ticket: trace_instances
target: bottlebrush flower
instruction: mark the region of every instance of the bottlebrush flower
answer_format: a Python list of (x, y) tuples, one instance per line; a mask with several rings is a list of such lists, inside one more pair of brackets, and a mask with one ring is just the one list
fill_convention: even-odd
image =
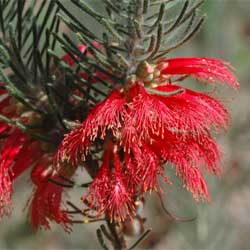
[(230, 85), (232, 88), (236, 89), (239, 87), (239, 83), (233, 74), (228, 70), (233, 67), (228, 63), (218, 59), (204, 58), (175, 58), (173, 59), (163, 59), (159, 60), (158, 65), (159, 70), (160, 68), (161, 75), (182, 75), (191, 76), (199, 80), (204, 81), (210, 83), (215, 83), (217, 82)]
[(65, 176), (65, 171), (61, 171), (61, 173), (57, 173), (53, 170), (52, 165), (52, 155), (45, 154), (34, 167), (31, 173), (31, 178), (32, 182), (36, 185), (33, 195), (32, 199), (30, 201), (30, 216), (30, 222), (34, 231), (36, 231), (43, 226), (46, 229), (50, 229), (50, 221), (53, 221), (57, 223), (62, 225), (66, 231), (70, 232), (70, 227), (69, 218), (68, 214), (62, 210), (62, 199), (63, 187), (54, 183), (50, 182), (50, 178), (63, 184), (63, 181), (60, 177), (60, 175)]
[[(37, 156), (39, 157), (39, 151), (36, 150), (30, 138), (17, 128), (12, 128), (8, 125), (2, 122), (0, 123), (1, 131), (1, 141), (0, 164), (0, 218), (4, 215), (8, 215), (10, 213), (11, 203), (11, 195), (13, 187), (13, 183), (14, 179), (18, 176), (35, 161)], [(14, 118), (16, 114), (16, 110), (15, 106), (11, 101), (11, 99), (5, 90), (2, 89), (0, 99), (0, 113), (4, 115), (9, 118)], [(36, 158), (30, 158), (32, 154)], [(26, 160), (23, 158), (26, 157)], [(33, 159), (33, 162), (30, 160)]]
[[(83, 198), (89, 205), (92, 209), (96, 210), (98, 216), (104, 212), (113, 220), (123, 221), (127, 216), (131, 216), (135, 214), (135, 208), (133, 202), (133, 195), (134, 190), (129, 187), (129, 182), (127, 178), (122, 173), (122, 168), (119, 156), (117, 150), (117, 145), (112, 145), (114, 144), (108, 141), (104, 155), (103, 163), (98, 172), (92, 184), (90, 185), (88, 194)], [(114, 167), (110, 168), (113, 163)]]
[[(51, 156), (48, 156), (46, 152), (42, 150), (42, 146), (40, 142), (33, 139), (18, 128), (14, 128), (1, 121), (0, 124), (0, 137), (1, 135), (0, 147), (0, 218), (5, 215), (9, 215), (11, 211), (12, 205), (11, 197), (12, 195), (14, 181), (30, 167), (34, 167), (34, 168), (31, 174), (31, 179), (36, 186), (36, 190), (30, 203), (30, 221), (34, 231), (41, 227), (48, 229), (49, 227), (49, 220), (52, 220), (59, 224), (62, 224), (67, 231), (69, 229), (66, 223), (68, 216), (62, 212), (61, 203), (63, 188), (50, 182), (49, 183), (49, 178), (58, 178), (56, 174), (51, 174)], [(19, 114), (18, 108), (18, 104), (14, 102), (4, 89), (0, 89), (0, 113), (6, 117), (14, 120), (18, 120), (24, 123), (30, 122), (34, 119), (30, 120), (27, 116)], [(61, 171), (60, 175), (64, 175)], [(1, 86), (4, 87), (3, 83)]]
[(12, 182), (12, 178), (11, 169), (13, 163), (21, 153), (23, 148), (25, 148), (28, 141), (28, 138), (22, 132), (18, 130), (14, 130), (10, 136), (8, 138), (2, 145), (3, 149), (2, 149), (0, 157), (1, 161), (0, 166), (0, 213), (1, 218), (4, 214), (9, 214), (11, 205), (11, 195), (13, 186)]
[[(221, 171), (220, 158), (221, 152), (211, 135), (211, 131), (219, 131), (228, 127), (229, 114), (219, 101), (207, 95), (184, 88), (173, 84), (175, 76), (182, 76), (178, 80), (191, 76), (195, 78), (209, 83), (218, 82), (225, 83), (237, 90), (239, 84), (233, 74), (229, 71), (230, 65), (220, 60), (204, 58), (176, 58), (178, 59), (161, 60), (155, 65), (151, 65), (146, 62), (139, 64), (136, 75), (130, 78), (134, 81), (129, 81), (125, 87), (113, 91), (107, 98), (93, 109), (81, 126), (65, 136), (56, 156), (56, 162), (59, 167), (61, 162), (66, 162), (75, 166), (84, 161), (97, 141), (101, 139), (110, 142), (103, 145), (116, 144), (116, 153), (111, 158), (108, 148), (104, 146), (103, 162), (90, 188), (86, 199), (91, 200), (90, 204), (95, 204), (96, 209), (109, 215), (113, 219), (125, 220), (126, 216), (132, 216), (127, 206), (121, 213), (119, 208), (131, 200), (127, 197), (127, 202), (124, 202), (124, 194), (141, 195), (147, 191), (161, 191), (158, 179), (161, 175), (169, 185), (170, 181), (164, 174), (164, 167), (166, 162), (175, 166), (177, 176), (181, 178), (185, 187), (191, 192), (196, 200), (203, 199), (209, 200), (209, 193), (203, 175), (204, 171), (219, 175)], [(120, 184), (125, 180), (127, 184), (123, 186), (119, 193), (115, 193), (115, 186), (110, 185), (115, 179), (109, 172), (119, 172)], [(114, 200), (110, 198), (113, 192), (117, 195)], [(112, 204), (112, 212), (109, 211)], [(116, 204), (120, 202), (120, 207)]]

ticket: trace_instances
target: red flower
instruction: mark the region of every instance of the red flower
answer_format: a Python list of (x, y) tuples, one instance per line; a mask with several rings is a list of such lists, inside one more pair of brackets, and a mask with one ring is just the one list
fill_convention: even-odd
[[(221, 171), (220, 162), (220, 150), (209, 132), (212, 130), (217, 131), (227, 128), (229, 118), (226, 110), (220, 102), (209, 96), (171, 84), (175, 75), (190, 76), (210, 82), (219, 81), (228, 84), (234, 88), (238, 88), (238, 83), (236, 79), (228, 69), (228, 65), (218, 59), (192, 58), (179, 59), (162, 60), (156, 65), (142, 64), (144, 68), (138, 69), (137, 82), (131, 82), (123, 89), (113, 91), (108, 98), (94, 108), (80, 127), (74, 130), (65, 137), (58, 151), (56, 158), (57, 165), (60, 166), (60, 162), (67, 162), (75, 166), (81, 161), (85, 161), (85, 156), (89, 153), (90, 147), (94, 146), (97, 139), (105, 139), (103, 162), (85, 198), (92, 207), (98, 211), (97, 215), (104, 213), (108, 214), (111, 219), (122, 220), (133, 214), (133, 200), (136, 195), (142, 195), (147, 191), (161, 191), (158, 177), (162, 176), (167, 183), (171, 184), (170, 180), (164, 176), (164, 166), (166, 162), (175, 165), (177, 176), (181, 178), (185, 187), (191, 192), (196, 200), (210, 198), (203, 173), (207, 172), (219, 175)], [(116, 145), (113, 152), (108, 148), (114, 141)]]
[[(55, 173), (51, 174), (51, 156), (49, 156), (42, 151), (40, 142), (34, 140), (17, 128), (13, 128), (2, 122), (0, 124), (1, 145), (0, 158), (0, 217), (10, 214), (11, 208), (11, 197), (13, 189), (13, 186), (15, 179), (31, 166), (35, 165), (31, 175), (31, 179), (36, 186), (36, 190), (34, 193), (30, 208), (30, 221), (35, 231), (40, 227), (49, 228), (49, 220), (53, 220), (57, 223), (62, 224), (67, 231), (68, 229), (66, 222), (68, 218), (66, 214), (61, 211), (61, 203), (63, 188), (48, 181), (50, 178), (54, 179), (58, 178)], [(10, 97), (5, 90), (0, 90), (0, 113), (5, 116), (11, 119), (21, 119), (20, 115), (17, 111), (17, 105), (13, 103)], [(27, 118), (22, 118), (22, 122), (27, 122)]]
[(118, 221), (124, 221), (128, 216), (130, 217), (134, 215), (135, 215), (135, 208), (133, 203), (133, 199), (132, 195), (133, 195), (135, 190), (131, 189), (128, 185), (128, 182), (125, 175), (123, 175), (122, 171), (122, 167), (120, 161), (117, 150), (118, 149), (114, 148), (114, 158), (113, 160), (114, 164), (114, 168), (112, 170), (110, 178), (110, 194), (108, 198), (109, 199), (106, 203), (106, 212), (111, 220), (112, 222), (112, 219)]
[(60, 173), (56, 173), (53, 169), (51, 165), (51, 161), (52, 157), (49, 155), (44, 155), (44, 156), (33, 169), (31, 175), (31, 180), (36, 186), (33, 196), (30, 202), (30, 222), (34, 231), (36, 231), (43, 226), (46, 229), (50, 229), (50, 221), (53, 221), (57, 223), (62, 225), (66, 231), (70, 231), (69, 220), (68, 214), (62, 210), (62, 199), (63, 187), (54, 183), (50, 182), (50, 178), (61, 183), (63, 182), (60, 177), (59, 179)]
[(218, 82), (228, 84), (235, 89), (239, 88), (239, 83), (233, 74), (228, 70), (233, 67), (228, 63), (218, 59), (202, 58), (177, 58), (173, 59), (161, 59), (158, 63), (158, 67), (163, 75), (184, 75), (191, 76), (198, 79), (202, 81), (206, 81), (210, 83)]
[[(123, 221), (127, 216), (131, 216), (135, 214), (135, 208), (133, 204), (133, 195), (135, 190), (129, 188), (129, 182), (122, 173), (122, 168), (119, 156), (117, 150), (118, 146), (113, 144), (109, 142), (104, 153), (103, 163), (98, 172), (93, 182), (90, 186), (87, 194), (82, 200), (86, 200), (90, 207), (97, 211), (97, 216), (104, 212), (113, 220), (119, 220)], [(111, 170), (111, 163), (113, 162), (114, 167)]]
[(23, 133), (18, 130), (14, 130), (12, 134), (7, 139), (3, 145), (3, 149), (0, 156), (1, 161), (0, 166), (0, 215), (1, 217), (5, 214), (9, 215), (11, 204), (12, 182), (11, 172), (11, 168), (13, 163), (17, 158), (20, 154), (20, 153), (25, 146), (28, 141), (27, 137)]
[[(42, 152), (37, 149), (36, 143), (34, 144), (30, 138), (17, 128), (13, 128), (9, 126), (5, 123), (1, 122), (0, 125), (0, 134), (2, 137), (1, 141), (0, 164), (0, 218), (4, 215), (8, 215), (10, 213), (11, 203), (11, 196), (13, 188), (13, 182), (17, 176), (18, 176), (24, 171), (31, 165), (36, 162)], [(15, 105), (11, 101), (11, 99), (5, 90), (1, 90), (0, 94), (0, 113), (4, 115), (9, 118), (14, 118), (16, 115), (16, 109)]]

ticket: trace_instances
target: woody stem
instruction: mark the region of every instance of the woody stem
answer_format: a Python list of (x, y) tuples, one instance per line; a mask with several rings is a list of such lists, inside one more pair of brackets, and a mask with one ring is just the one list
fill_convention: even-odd
[(113, 244), (114, 250), (125, 250), (127, 249), (126, 242), (124, 236), (122, 232), (118, 232), (118, 227), (117, 229), (116, 223), (112, 223), (109, 219), (109, 218), (106, 219), (108, 227), (113, 238)]
[(136, 2), (134, 14), (130, 16), (130, 24), (127, 25), (129, 26), (133, 25), (133, 27), (130, 31), (131, 35), (128, 39), (126, 43), (130, 45), (128, 49), (128, 60), (131, 64), (127, 72), (127, 76), (134, 73), (135, 69), (135, 66), (137, 66), (136, 56), (137, 50), (141, 43), (142, 43), (143, 37), (144, 36), (142, 27), (143, 21), (143, 0), (137, 0)]

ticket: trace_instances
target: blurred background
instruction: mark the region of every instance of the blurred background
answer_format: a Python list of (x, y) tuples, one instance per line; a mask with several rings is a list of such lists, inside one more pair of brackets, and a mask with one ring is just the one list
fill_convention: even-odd
[[(145, 227), (152, 228), (151, 234), (137, 249), (246, 249), (250, 249), (250, 126), (250, 4), (250, 0), (207, 0), (202, 8), (202, 12), (207, 14), (206, 22), (199, 34), (190, 42), (170, 55), (172, 57), (180, 56), (199, 57), (204, 56), (218, 58), (228, 61), (236, 68), (235, 72), (241, 85), (240, 93), (236, 93), (228, 88), (220, 88), (220, 97), (225, 103), (231, 114), (231, 126), (228, 133), (217, 137), (224, 150), (224, 156), (223, 160), (224, 172), (221, 179), (208, 177), (209, 186), (212, 198), (211, 204), (196, 203), (192, 198), (182, 187), (180, 183), (174, 188), (166, 187), (164, 201), (168, 210), (182, 218), (191, 218), (197, 216), (197, 219), (191, 222), (177, 222), (169, 218), (163, 211), (157, 197), (151, 196), (147, 198), (144, 214), (147, 219)], [(27, 223), (27, 209), (24, 201), (30, 197), (32, 189), (27, 176), (23, 176), (15, 183), (14, 208), (11, 218), (3, 218), (0, 224), (0, 249), (100, 249), (95, 233), (96, 224), (76, 225), (71, 234), (65, 234), (59, 226), (53, 225), (51, 231), (42, 231), (33, 235)], [(102, 0), (94, 0), (92, 4), (98, 5)], [(128, 242), (133, 242), (136, 238), (128, 238)], [(74, 196), (79, 198), (80, 192)]]

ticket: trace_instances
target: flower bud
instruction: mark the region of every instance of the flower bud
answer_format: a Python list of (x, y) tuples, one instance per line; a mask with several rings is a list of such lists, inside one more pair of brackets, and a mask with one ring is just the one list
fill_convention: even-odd
[(26, 125), (31, 126), (36, 126), (41, 125), (42, 121), (42, 116), (37, 113), (33, 111), (28, 111), (24, 112), (21, 116), (21, 119)]
[(144, 79), (149, 75), (153, 73), (154, 71), (154, 67), (147, 62), (145, 61), (143, 62), (141, 62), (138, 66), (136, 72), (137, 77), (143, 80)]

